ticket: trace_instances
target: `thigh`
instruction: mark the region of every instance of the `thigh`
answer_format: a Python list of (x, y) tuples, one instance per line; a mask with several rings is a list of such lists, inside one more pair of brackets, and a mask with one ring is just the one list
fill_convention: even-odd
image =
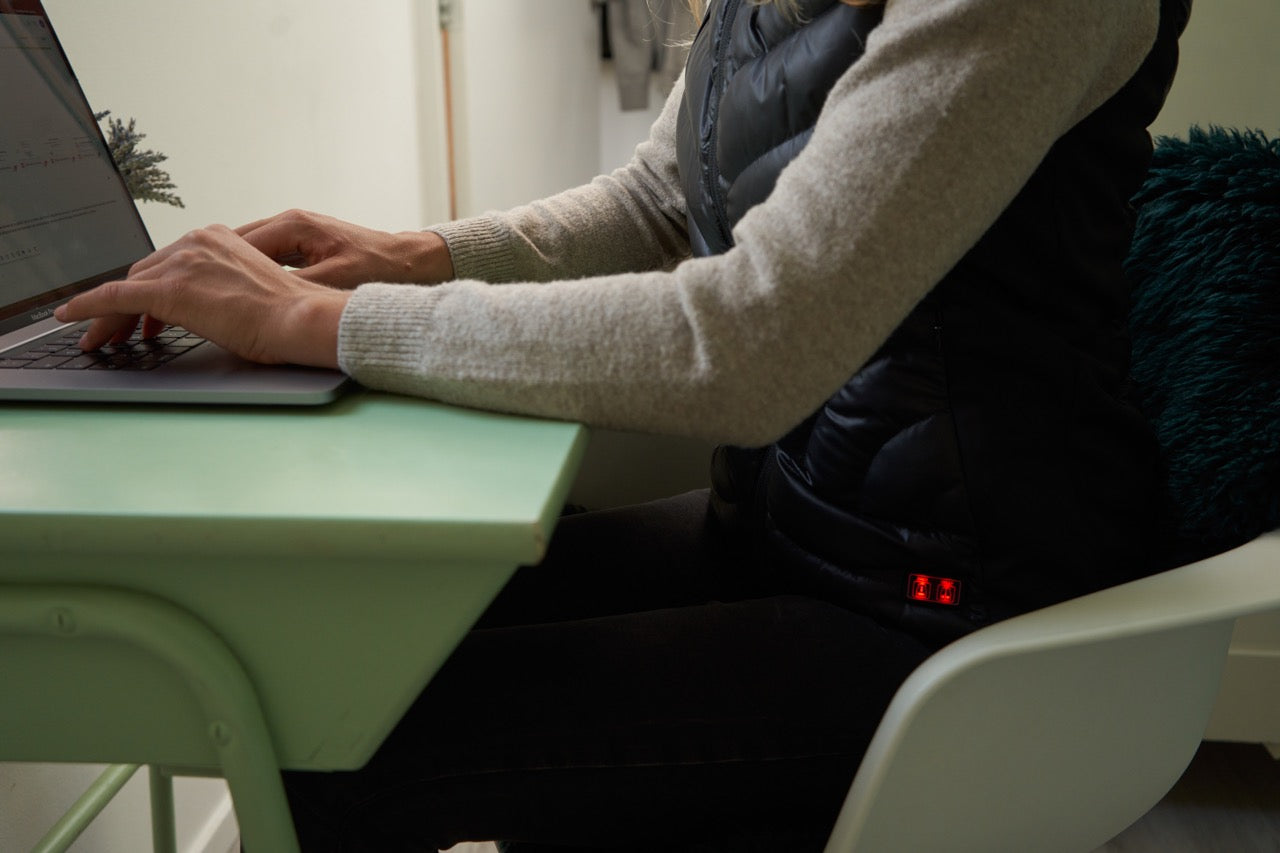
[(928, 652), (911, 639), (834, 605), (801, 596), (777, 596), (476, 630), (468, 637), (364, 770), (351, 773), (285, 775), (304, 850), (432, 850), (466, 839), (504, 839), (600, 849), (746, 849), (751, 839), (773, 839), (782, 850), (820, 849), (875, 726), (898, 684)]
[(533, 566), (521, 567), (483, 616), (478, 627), (560, 621), (754, 597), (779, 591), (762, 583), (749, 553), (717, 527), (709, 513), (709, 494), (705, 489), (648, 503), (566, 516), (559, 522), (544, 560)]

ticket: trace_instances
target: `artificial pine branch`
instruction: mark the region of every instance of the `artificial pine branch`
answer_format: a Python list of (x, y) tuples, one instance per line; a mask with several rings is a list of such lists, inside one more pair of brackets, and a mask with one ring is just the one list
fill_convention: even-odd
[[(127, 125), (119, 118), (111, 118), (107, 125), (107, 141), (110, 152), (123, 176), (128, 190), (133, 198), (142, 201), (156, 201), (182, 208), (186, 207), (181, 199), (170, 191), (176, 188), (167, 172), (157, 166), (167, 160), (167, 156), (151, 150), (138, 150), (138, 144), (147, 135), (137, 132), (135, 119), (130, 118)], [(95, 120), (101, 121), (110, 115), (110, 110), (95, 114)]]

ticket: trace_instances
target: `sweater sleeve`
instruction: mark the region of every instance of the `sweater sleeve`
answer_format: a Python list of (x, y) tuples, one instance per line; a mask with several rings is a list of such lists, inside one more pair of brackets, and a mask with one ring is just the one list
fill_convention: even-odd
[[(865, 54), (832, 88), (806, 149), (783, 171), (771, 196), (746, 214), (734, 229), (735, 248), (716, 257), (685, 260), (673, 269), (494, 287), (469, 279), (428, 288), (373, 284), (357, 289), (343, 316), (339, 339), (341, 365), (365, 385), (481, 408), (580, 421), (588, 425), (696, 436), (747, 445), (771, 442), (818, 407), (866, 361), (912, 308), (987, 230), (1029, 177), (1054, 141), (1124, 85), (1155, 40), (1158, 0), (889, 0), (883, 21), (870, 37)], [(567, 278), (632, 250), (622, 243), (656, 241), (648, 215), (620, 214), (623, 202), (604, 203), (614, 245), (584, 241), (576, 226), (595, 215), (595, 199), (577, 198), (572, 215), (554, 206), (485, 220), (493, 247), (477, 254), (512, 257), (511, 268)], [(449, 232), (463, 270), (472, 270), (472, 238)], [(630, 217), (639, 231), (629, 236), (618, 226)]]

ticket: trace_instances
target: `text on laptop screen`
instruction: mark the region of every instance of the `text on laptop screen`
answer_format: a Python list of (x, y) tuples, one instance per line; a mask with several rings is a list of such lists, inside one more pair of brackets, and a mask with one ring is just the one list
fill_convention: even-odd
[(17, 4), (0, 2), (0, 322), (41, 308), (117, 274), (151, 251), (151, 244), (134, 205), (114, 167), (91, 112), (43, 16), (12, 11)]

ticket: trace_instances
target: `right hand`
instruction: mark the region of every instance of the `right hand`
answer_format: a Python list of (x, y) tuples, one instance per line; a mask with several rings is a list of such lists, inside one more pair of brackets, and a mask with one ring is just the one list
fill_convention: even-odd
[(349, 289), (367, 282), (430, 284), (452, 279), (454, 270), (447, 246), (438, 234), (426, 231), (393, 233), (370, 229), (320, 214), (297, 210), (292, 210), (273, 217), (252, 222), (235, 229), (249, 244), (279, 264), (297, 268), (294, 274), (304, 279), (336, 288)]
[(341, 315), (352, 294), (305, 279), (287, 271), (227, 227), (213, 226), (191, 233), (133, 265), (126, 280), (108, 282), (79, 295), (55, 309), (54, 315), (62, 322), (93, 320), (79, 344), (85, 351), (125, 340), (143, 317), (143, 336), (153, 335), (164, 324), (179, 325), (252, 361), (338, 367), (338, 340)]

